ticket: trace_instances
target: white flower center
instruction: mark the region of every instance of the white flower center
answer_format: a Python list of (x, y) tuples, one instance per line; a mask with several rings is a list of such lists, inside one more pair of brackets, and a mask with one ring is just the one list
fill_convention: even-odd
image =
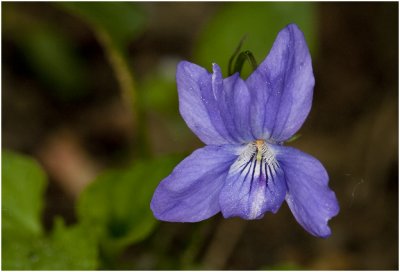
[[(240, 175), (242, 178), (242, 182), (246, 182), (246, 180), (250, 182), (250, 192), (246, 190), (243, 190), (242, 194), (252, 194), (252, 200), (249, 209), (250, 218), (256, 218), (259, 214), (266, 200), (265, 197), (265, 188), (270, 186), (269, 182), (273, 182), (279, 168), (279, 164), (275, 157), (275, 153), (272, 147), (263, 140), (256, 140), (246, 145), (241, 151), (237, 159), (230, 168), (229, 175), (235, 176)], [(265, 182), (262, 184), (258, 183), (255, 190), (251, 192), (252, 185), (254, 181)]]
[(256, 162), (255, 170), (259, 168), (260, 171), (254, 171), (256, 176), (259, 176), (261, 174), (266, 174), (267, 178), (270, 178), (275, 175), (279, 165), (275, 158), (275, 153), (267, 143), (263, 140), (256, 140), (246, 145), (240, 154), (238, 158), (234, 163), (231, 168), (230, 173), (237, 173), (238, 171), (242, 171), (248, 166)]

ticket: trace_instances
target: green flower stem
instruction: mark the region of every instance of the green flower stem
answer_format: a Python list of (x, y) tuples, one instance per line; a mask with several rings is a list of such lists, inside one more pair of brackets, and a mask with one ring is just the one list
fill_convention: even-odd
[[(128, 148), (133, 147), (134, 157), (146, 157), (149, 150), (146, 134), (146, 128), (144, 122), (144, 111), (139, 102), (141, 98), (138, 97), (139, 93), (135, 87), (135, 80), (129, 64), (126, 52), (127, 38), (131, 37), (134, 33), (132, 29), (125, 29), (123, 35), (116, 33), (116, 27), (104, 19), (104, 14), (113, 15), (113, 13), (106, 12), (108, 7), (118, 8), (120, 13), (129, 6), (122, 7), (118, 4), (107, 6), (98, 4), (93, 5), (77, 2), (61, 3), (59, 6), (80, 17), (91, 28), (100, 44), (103, 48), (106, 56), (114, 72), (120, 89), (120, 94), (123, 104), (130, 112), (130, 121), (132, 125), (132, 136), (133, 145)], [(130, 16), (137, 14), (131, 12)]]
[(144, 157), (148, 156), (149, 147), (148, 146), (145, 123), (143, 122), (144, 113), (142, 108), (139, 104), (138, 92), (135, 87), (135, 81), (124, 50), (118, 47), (113, 41), (109, 34), (101, 28), (94, 26), (94, 31), (96, 36), (105, 50), (106, 56), (114, 72), (120, 88), (121, 94), (121, 98), (125, 107), (131, 112), (131, 121), (134, 132), (134, 150), (136, 153), (136, 157)]

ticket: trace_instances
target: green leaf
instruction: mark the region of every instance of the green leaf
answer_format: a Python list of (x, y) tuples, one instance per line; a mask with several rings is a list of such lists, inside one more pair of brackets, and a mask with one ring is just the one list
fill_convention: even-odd
[(44, 204), (43, 200), (46, 181), (44, 172), (34, 159), (9, 151), (2, 151), (2, 251), (3, 269), (22, 270), (36, 270), (95, 269), (97, 265), (97, 242), (91, 230), (82, 225), (66, 228), (61, 220), (57, 220), (55, 229), (48, 238), (43, 231), (40, 219)]
[(83, 225), (77, 225), (72, 227), (66, 228), (62, 220), (60, 219), (56, 221), (56, 226), (50, 237), (28, 237), (3, 235), (3, 245), (2, 249), (3, 255), (3, 269), (12, 270), (88, 270), (97, 268), (97, 252), (95, 236), (89, 230), (85, 229)]
[(45, 174), (36, 161), (26, 156), (20, 155), (10, 151), (2, 151), (2, 228), (3, 234), (10, 233), (26, 233), (35, 236), (42, 234), (42, 229), (40, 221), (41, 212), (43, 207), (43, 203), (42, 196), (46, 185), (45, 178)]
[(46, 20), (46, 16), (42, 17), (33, 15), (22, 8), (21, 6), (14, 3), (9, 3), (4, 6), (4, 15), (5, 35), (11, 39), (21, 51), (21, 55), (27, 63), (32, 71), (38, 78), (45, 87), (51, 91), (51, 94), (61, 100), (71, 100), (82, 97), (87, 94), (88, 86), (87, 74), (83, 63), (78, 55), (74, 41), (63, 31)]
[(61, 218), (56, 219), (55, 228), (49, 237), (45, 241), (39, 249), (37, 258), (38, 260), (37, 269), (56, 270), (66, 269), (71, 270), (75, 269), (82, 270), (97, 269), (97, 241), (95, 236), (91, 231), (91, 230), (82, 225), (71, 226), (67, 228)]
[(45, 187), (45, 174), (35, 160), (27, 156), (22, 155), (9, 151), (2, 151), (2, 251), (3, 269), (31, 269), (31, 262), (34, 258), (33, 254), (36, 242), (42, 234), (43, 230), (40, 221), (40, 216), (43, 206), (43, 202), (41, 198)]
[(141, 103), (143, 104), (143, 108), (150, 113), (150, 111), (168, 115), (176, 114), (178, 111), (178, 97), (175, 80), (175, 65), (174, 67), (173, 76), (168, 76), (158, 73), (154, 73), (145, 78), (145, 79), (140, 86), (141, 96)]
[(272, 266), (268, 265), (264, 265), (258, 269), (261, 270), (268, 270), (279, 271), (292, 270), (290, 271), (297, 270), (305, 270), (305, 268), (295, 263), (289, 262), (285, 262), (285, 263), (274, 265)]
[(20, 44), (26, 57), (35, 73), (39, 75), (43, 82), (50, 87), (54, 94), (59, 98), (65, 100), (70, 100), (84, 96), (87, 92), (88, 81), (86, 80), (87, 74), (83, 64), (77, 54), (73, 41), (58, 30), (46, 27), (30, 28), (20, 40)]
[[(311, 51), (315, 49), (316, 36), (316, 15), (314, 3), (286, 2), (270, 2), (266, 3), (231, 3), (222, 6), (220, 11), (216, 15), (205, 27), (201, 33), (199, 41), (195, 50), (195, 62), (205, 67), (210, 68), (212, 62), (218, 63), (226, 75), (228, 71), (228, 61), (243, 37), (247, 35), (243, 43), (242, 50), (250, 50), (254, 55), (258, 63), (262, 62), (268, 53), (279, 31), (290, 23), (296, 23), (304, 33)], [(252, 70), (249, 64), (244, 66), (243, 74), (248, 75)]]
[(151, 160), (144, 160), (135, 162), (131, 167), (124, 169), (106, 171), (102, 174), (83, 192), (78, 201), (77, 210), (79, 220), (93, 229), (100, 237), (103, 253), (109, 256), (115, 256), (126, 246), (144, 239), (152, 230), (155, 226), (156, 222), (150, 209), (150, 202), (154, 191), (159, 182), (170, 173), (181, 157), (173, 156), (169, 156)]

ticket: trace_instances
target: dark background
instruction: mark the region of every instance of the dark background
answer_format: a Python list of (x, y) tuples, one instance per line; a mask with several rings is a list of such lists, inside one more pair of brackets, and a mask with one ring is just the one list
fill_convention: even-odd
[[(193, 260), (202, 268), (225, 269), (268, 269), (272, 268), (315, 269), (398, 269), (398, 3), (380, 3), (315, 3), (318, 49), (313, 51), (313, 64), (316, 80), (313, 108), (301, 131), (302, 137), (292, 145), (313, 155), (324, 163), (330, 176), (330, 186), (336, 192), (341, 208), (340, 214), (329, 222), (333, 233), (328, 239), (318, 239), (305, 232), (295, 221), (285, 203), (276, 215), (266, 214), (262, 220), (246, 221), (235, 219), (223, 220), (220, 214), (199, 224), (183, 224), (161, 223), (147, 239), (129, 247), (119, 256), (117, 268), (138, 269), (180, 269)], [(101, 169), (122, 164), (138, 152), (132, 143), (134, 131), (118, 89), (118, 83), (99, 43), (92, 31), (80, 20), (51, 3), (2, 3), (2, 147), (34, 156), (39, 160), (50, 177), (43, 220), (47, 228), (51, 228), (54, 216), (62, 215), (68, 224), (75, 223), (74, 200), (87, 183), (97, 175)], [(150, 17), (143, 31), (129, 46), (128, 58), (140, 90), (149, 74), (165, 66), (170, 68), (169, 73), (175, 73), (171, 60), (191, 59), (200, 32), (209, 20), (228, 5), (228, 3), (139, 3)], [(26, 45), (18, 30), (22, 20), (47, 22), (71, 39), (79, 56), (82, 75), (75, 93), (68, 93), (68, 88), (54, 92), (54, 82), (43, 76), (31, 56), (32, 48)], [(203, 145), (185, 126), (177, 111), (176, 94), (170, 97), (171, 116), (149, 108), (143, 116), (148, 124), (147, 130), (152, 154), (164, 154), (178, 152), (189, 152)]]

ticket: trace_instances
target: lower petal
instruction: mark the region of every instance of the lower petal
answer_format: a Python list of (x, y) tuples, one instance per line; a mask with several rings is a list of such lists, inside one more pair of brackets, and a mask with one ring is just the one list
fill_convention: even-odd
[(334, 192), (328, 186), (328, 175), (324, 167), (318, 160), (313, 157), (294, 148), (281, 146), (277, 148), (277, 158), (285, 174), (288, 191), (286, 198), (288, 205), (299, 224), (303, 226), (308, 232), (318, 237), (327, 237), (332, 233), (327, 223), (331, 218), (338, 214), (339, 210), (339, 206)]
[(174, 222), (195, 222), (207, 219), (220, 211), (218, 199), (219, 193), (225, 181), (230, 166), (236, 157), (232, 150), (232, 146), (207, 146), (197, 150), (185, 159), (174, 169), (172, 173), (161, 182), (154, 193), (151, 203), (151, 208), (156, 218), (160, 220)]
[(240, 167), (237, 167), (238, 160), (231, 167), (224, 186), (221, 191), (220, 200), (221, 212), (225, 218), (238, 216), (244, 219), (257, 219), (262, 218), (265, 212), (270, 211), (274, 213), (279, 209), (286, 195), (286, 185), (283, 178), (283, 173), (279, 167), (272, 166), (262, 162), (253, 157), (252, 160), (244, 164)]

